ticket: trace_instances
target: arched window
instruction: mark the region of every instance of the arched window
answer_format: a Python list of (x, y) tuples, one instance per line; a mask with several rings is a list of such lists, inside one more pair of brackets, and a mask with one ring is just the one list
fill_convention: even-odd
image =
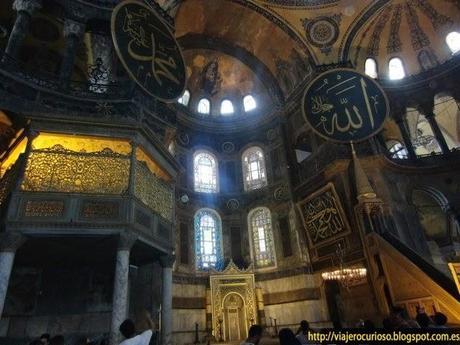
[(247, 112), (253, 110), (257, 107), (256, 101), (252, 95), (247, 95), (243, 98), (243, 102), (244, 110)]
[(365, 74), (375, 79), (378, 77), (377, 66), (376, 61), (372, 58), (367, 58), (365, 62)]
[(244, 182), (244, 189), (247, 191), (261, 188), (267, 185), (267, 179), (266, 172), (264, 155), (263, 150), (259, 147), (255, 146), (250, 148), (249, 148), (243, 152), (242, 157), (243, 174)]
[(446, 42), (449, 48), (453, 54), (454, 54), (460, 51), (460, 33), (455, 31), (454, 32), (450, 32), (446, 37)]
[(209, 114), (210, 112), (210, 102), (208, 99), (204, 98), (203, 98), (199, 101), (197, 109), (199, 113), (204, 114)]
[(271, 217), (271, 213), (269, 209), (265, 207), (260, 207), (251, 211), (248, 216), (248, 223), (250, 231), (251, 247), (255, 266), (260, 268), (275, 265), (275, 255), (273, 239), (273, 234)]
[(221, 104), (220, 114), (225, 115), (233, 114), (234, 112), (234, 108), (232, 102), (229, 100), (223, 100)]
[(178, 99), (178, 103), (185, 105), (183, 106), (188, 106), (190, 99), (190, 92), (187, 90), (185, 90), (182, 96)]
[(211, 153), (204, 151), (200, 151), (195, 153), (194, 158), (194, 188), (196, 192), (213, 193), (218, 192), (217, 175), (218, 167), (216, 158)]
[(408, 154), (407, 150), (403, 144), (396, 140), (390, 140), (386, 143), (389, 153), (390, 151), (391, 157), (391, 158), (398, 159), (406, 159), (408, 158)]
[(392, 58), (389, 62), (389, 79), (393, 80), (397, 80), (401, 79), (405, 77), (405, 72), (403, 64), (401, 59), (399, 58)]
[(194, 220), (195, 237), (196, 263), (197, 269), (208, 269), (212, 267), (214, 268), (222, 262), (222, 240), (221, 221), (219, 215), (214, 210), (208, 209), (201, 209), (196, 214)]

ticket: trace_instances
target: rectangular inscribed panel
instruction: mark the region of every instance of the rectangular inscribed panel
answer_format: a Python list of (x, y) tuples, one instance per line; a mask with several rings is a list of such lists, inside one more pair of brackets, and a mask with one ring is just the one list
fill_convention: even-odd
[(332, 183), (328, 183), (327, 185), (309, 196), (305, 200), (301, 201), (298, 205), (311, 246), (313, 247), (333, 241), (349, 233), (350, 229), (338, 196)]

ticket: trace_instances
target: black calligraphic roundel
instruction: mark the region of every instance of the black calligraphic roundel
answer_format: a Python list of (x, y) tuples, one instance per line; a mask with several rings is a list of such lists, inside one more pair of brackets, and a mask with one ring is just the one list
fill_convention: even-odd
[(129, 0), (121, 3), (113, 9), (111, 24), (112, 37), (118, 56), (131, 78), (147, 93), (165, 102), (170, 102), (180, 97), (184, 90), (186, 77), (184, 60), (180, 49), (174, 36), (154, 9), (147, 5), (137, 1)]
[(367, 76), (350, 69), (333, 69), (322, 74), (311, 82), (304, 95), (303, 102), (303, 112), (305, 119), (319, 135), (329, 140), (344, 143), (363, 141), (374, 135), (382, 129), (385, 120), (389, 112), (389, 105), (385, 94), (381, 87), (372, 79)]

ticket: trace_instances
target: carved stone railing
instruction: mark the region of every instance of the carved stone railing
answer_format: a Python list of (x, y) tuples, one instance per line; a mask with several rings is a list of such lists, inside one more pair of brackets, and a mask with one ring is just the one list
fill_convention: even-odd
[(96, 99), (126, 99), (132, 96), (133, 86), (132, 82), (120, 83), (109, 82), (104, 85), (87, 81), (71, 81), (64, 87), (58, 76), (48, 72), (42, 71), (31, 71), (29, 66), (25, 65), (21, 62), (12, 58), (5, 54), (0, 54), (2, 57), (0, 64), (0, 72), (10, 76), (16, 80), (26, 83), (41, 90), (74, 97)]

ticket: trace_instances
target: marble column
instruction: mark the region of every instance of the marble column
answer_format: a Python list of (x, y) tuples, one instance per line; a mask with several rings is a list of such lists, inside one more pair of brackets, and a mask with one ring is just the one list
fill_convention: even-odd
[(9, 280), (13, 266), (16, 251), (24, 242), (26, 238), (19, 233), (15, 232), (6, 232), (1, 234), (0, 235), (0, 318), (2, 315), (5, 301), (8, 288)]
[(411, 161), (416, 159), (416, 154), (411, 141), (410, 136), (407, 129), (403, 118), (400, 118), (396, 120), (396, 122), (400, 130), (401, 135), (407, 152), (408, 153), (408, 157)]
[(129, 232), (125, 232), (120, 234), (117, 251), (114, 284), (112, 308), (112, 315), (110, 337), (110, 345), (117, 345), (119, 342), (119, 326), (127, 317), (129, 303), (128, 300), (129, 272), (129, 261), (131, 248), (137, 239), (137, 235)]
[(66, 43), (65, 49), (60, 69), (60, 74), (59, 78), (63, 86), (67, 86), (70, 81), (72, 75), (76, 53), (82, 36), (85, 30), (85, 24), (70, 19), (66, 19), (64, 23), (64, 27), (63, 32)]
[(448, 146), (444, 136), (435, 118), (435, 114), (431, 111), (424, 113), (425, 117), (428, 121), (435, 137), (440, 147), (443, 154), (449, 154), (450, 150)]
[(29, 30), (32, 14), (38, 10), (42, 7), (42, 0), (15, 0), (13, 3), (13, 9), (17, 12), (17, 16), (12, 30), (5, 50), (5, 54), (14, 59), (17, 59), (19, 50)]
[(173, 265), (175, 260), (175, 256), (171, 255), (165, 255), (160, 258), (160, 263), (162, 267), (162, 297), (161, 320), (161, 345), (171, 345), (172, 327), (172, 275)]

